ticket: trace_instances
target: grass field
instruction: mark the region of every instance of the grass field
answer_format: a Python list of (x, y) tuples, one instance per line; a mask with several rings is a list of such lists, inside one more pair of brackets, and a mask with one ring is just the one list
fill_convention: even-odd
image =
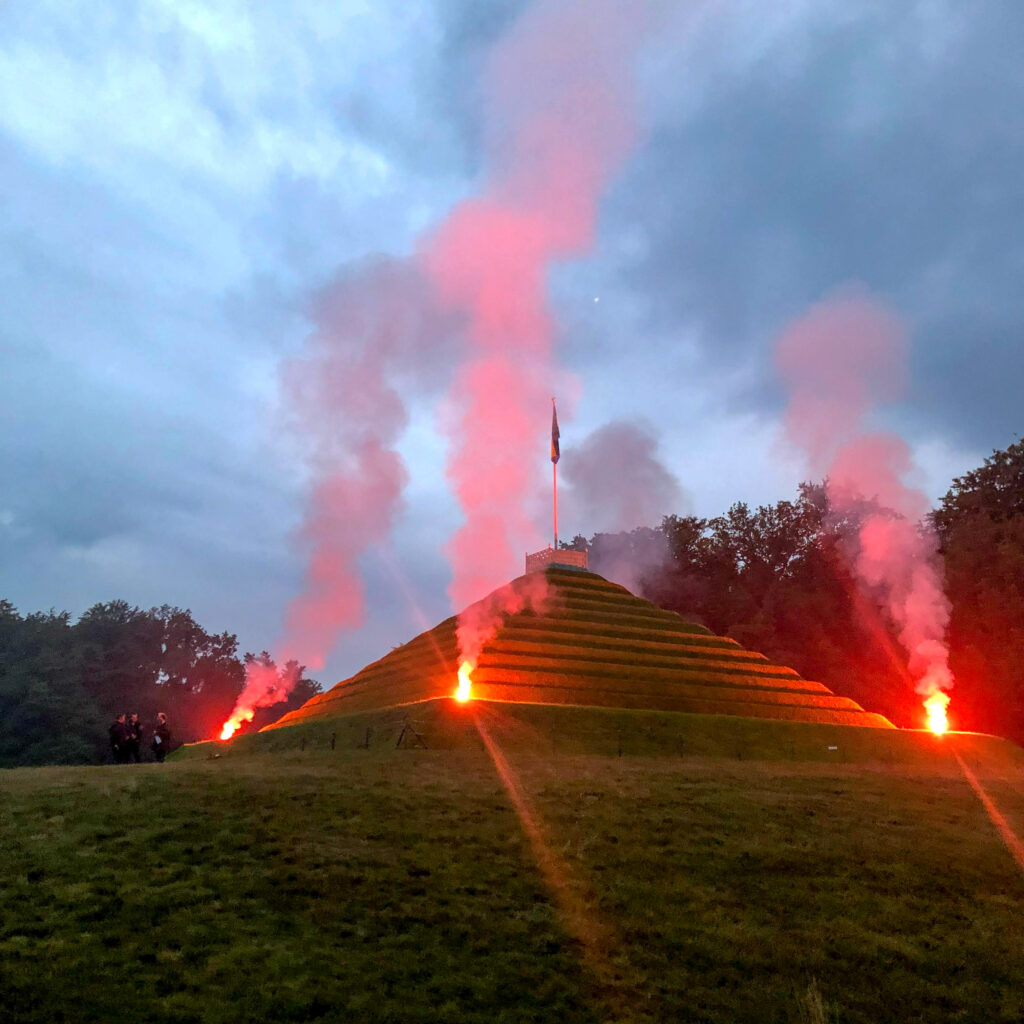
[[(0, 1020), (26, 1021), (726, 1021), (749, 1022), (1019, 1021), (1024, 1018), (1024, 878), (950, 753), (958, 748), (1018, 835), (1024, 831), (1024, 762), (1018, 749), (989, 739), (722, 719), (665, 714), (476, 705), (437, 704), (244, 737), (231, 747), (195, 746), (165, 765), (17, 770), (0, 773)], [(480, 715), (508, 772), (503, 779), (471, 719)], [(408, 718), (431, 749), (394, 746)]]

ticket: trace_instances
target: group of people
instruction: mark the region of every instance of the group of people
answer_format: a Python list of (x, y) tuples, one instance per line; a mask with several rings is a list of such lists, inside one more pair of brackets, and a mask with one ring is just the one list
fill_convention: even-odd
[[(114, 761), (119, 764), (138, 763), (142, 760), (141, 753), (144, 733), (148, 730), (142, 724), (137, 713), (131, 714), (120, 714), (109, 729), (110, 742)], [(169, 749), (171, 737), (166, 714), (160, 711), (157, 716), (157, 723), (153, 726), (150, 746), (156, 762), (163, 762)]]

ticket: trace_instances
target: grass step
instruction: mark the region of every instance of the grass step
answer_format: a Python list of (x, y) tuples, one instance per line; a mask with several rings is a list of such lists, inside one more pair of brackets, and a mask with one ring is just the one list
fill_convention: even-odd
[(860, 706), (850, 699), (829, 693), (811, 692), (783, 688), (769, 689), (724, 681), (653, 679), (648, 678), (621, 680), (610, 678), (599, 680), (569, 672), (535, 671), (526, 676), (511, 670), (496, 667), (479, 670), (474, 681), (474, 694), (485, 697), (487, 687), (493, 685), (514, 685), (520, 687), (592, 689), (596, 692), (621, 693), (630, 692), (646, 696), (687, 696), (693, 698), (705, 697), (709, 699), (826, 708), (839, 708), (858, 711)]
[(488, 645), (486, 653), (559, 658), (574, 658), (614, 665), (646, 664), (676, 666), (704, 665), (725, 667), (757, 673), (766, 672), (800, 678), (794, 670), (770, 662), (762, 656), (684, 647), (673, 648), (669, 645), (609, 644), (552, 643), (548, 641), (510, 640), (502, 637)]
[(566, 687), (524, 687), (513, 684), (497, 684), (481, 689), (480, 699), (517, 702), (675, 711), (696, 714), (768, 718), (784, 721), (795, 721), (891, 728), (891, 724), (881, 716), (866, 712), (859, 708), (825, 707), (755, 701), (724, 701), (704, 696), (694, 697), (639, 694), (631, 691), (596, 691)]
[(624, 656), (649, 654), (671, 658), (702, 658), (738, 664), (767, 665), (773, 664), (762, 654), (738, 648), (712, 648), (701, 645), (609, 638), (590, 638), (584, 645), (572, 634), (545, 633), (541, 636), (525, 636), (510, 629), (501, 633), (489, 648), (522, 652), (543, 651), (558, 652), (565, 651), (578, 652), (585, 651), (596, 656)]
[[(628, 661), (610, 662), (600, 658), (596, 659), (560, 657), (545, 657), (538, 655), (517, 655), (499, 650), (486, 651), (478, 662), (478, 668), (503, 666), (523, 672), (544, 670), (569, 671), (594, 677), (641, 678), (648, 676), (663, 678), (682, 676), (697, 678), (709, 678), (723, 677), (747, 680), (752, 684), (775, 688), (782, 683), (803, 687), (805, 682), (794, 673), (772, 667), (756, 670), (749, 666), (737, 667), (713, 663), (660, 661), (653, 659), (633, 659)], [(821, 684), (815, 683), (808, 689), (820, 692)]]
[[(648, 639), (658, 642), (677, 642), (681, 644), (695, 643), (696, 635), (670, 625), (653, 627), (619, 622), (612, 617), (600, 620), (557, 618), (531, 619), (525, 616), (516, 616), (503, 628), (509, 630), (529, 630), (567, 634), (585, 641), (591, 638), (632, 638), (646, 641)], [(739, 646), (734, 643), (722, 643), (727, 638), (719, 638), (719, 643), (710, 646)]]

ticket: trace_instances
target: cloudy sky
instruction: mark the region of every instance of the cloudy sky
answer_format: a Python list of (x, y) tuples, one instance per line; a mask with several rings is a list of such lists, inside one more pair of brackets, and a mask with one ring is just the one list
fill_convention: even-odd
[[(282, 415), (280, 368), (305, 347), (322, 309), (364, 266), (408, 258), (456, 204), (475, 193), (485, 172), (486, 102), (480, 70), (528, 5), (520, 0), (391, 0), (291, 3), (42, 0), (0, 6), (0, 593), (25, 611), (56, 607), (77, 614), (101, 599), (189, 607), (208, 629), (236, 631), (244, 648), (273, 647), (304, 571), (300, 528), (310, 478), (302, 441)], [(907, 393), (880, 416), (911, 443), (929, 496), (1020, 434), (1024, 352), (1024, 204), (1020, 186), (1024, 147), (1024, 11), (1015, 0), (815, 1), (664, 2), (660, 25), (630, 69), (640, 97), (641, 133), (627, 161), (602, 192), (594, 247), (550, 271), (559, 365), (576, 379), (561, 413), (563, 469), (570, 476), (574, 447), (592, 464), (607, 424), (627, 422), (654, 440), (676, 506), (646, 512), (717, 514), (737, 500), (763, 504), (792, 496), (806, 469), (781, 443), (782, 392), (770, 366), (773, 340), (814, 302), (856, 284), (900, 316), (912, 343)], [(399, 443), (409, 477), (401, 517), (389, 539), (361, 559), (368, 593), (367, 624), (342, 638), (320, 677), (328, 685), (450, 613), (445, 545), (460, 519), (445, 479), (444, 378), (452, 357), (445, 350), (406, 398), (408, 424)], [(608, 528), (567, 494), (560, 507), (562, 535)]]

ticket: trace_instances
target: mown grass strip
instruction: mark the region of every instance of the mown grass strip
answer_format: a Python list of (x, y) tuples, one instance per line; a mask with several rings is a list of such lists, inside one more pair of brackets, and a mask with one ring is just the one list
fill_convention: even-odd
[(612, 654), (608, 651), (589, 654), (585, 648), (575, 652), (547, 649), (539, 644), (533, 651), (510, 650), (502, 644), (493, 644), (488, 647), (478, 660), (478, 666), (514, 666), (524, 671), (563, 667), (581, 674), (618, 675), (624, 678), (638, 677), (651, 673), (661, 676), (682, 673), (709, 678), (723, 676), (742, 678), (755, 685), (757, 680), (764, 680), (763, 685), (777, 685), (777, 681), (784, 681), (792, 687), (821, 691), (826, 689), (819, 683), (811, 683), (804, 688), (802, 678), (791, 670), (768, 663), (731, 662), (697, 656), (666, 657), (659, 654)]

